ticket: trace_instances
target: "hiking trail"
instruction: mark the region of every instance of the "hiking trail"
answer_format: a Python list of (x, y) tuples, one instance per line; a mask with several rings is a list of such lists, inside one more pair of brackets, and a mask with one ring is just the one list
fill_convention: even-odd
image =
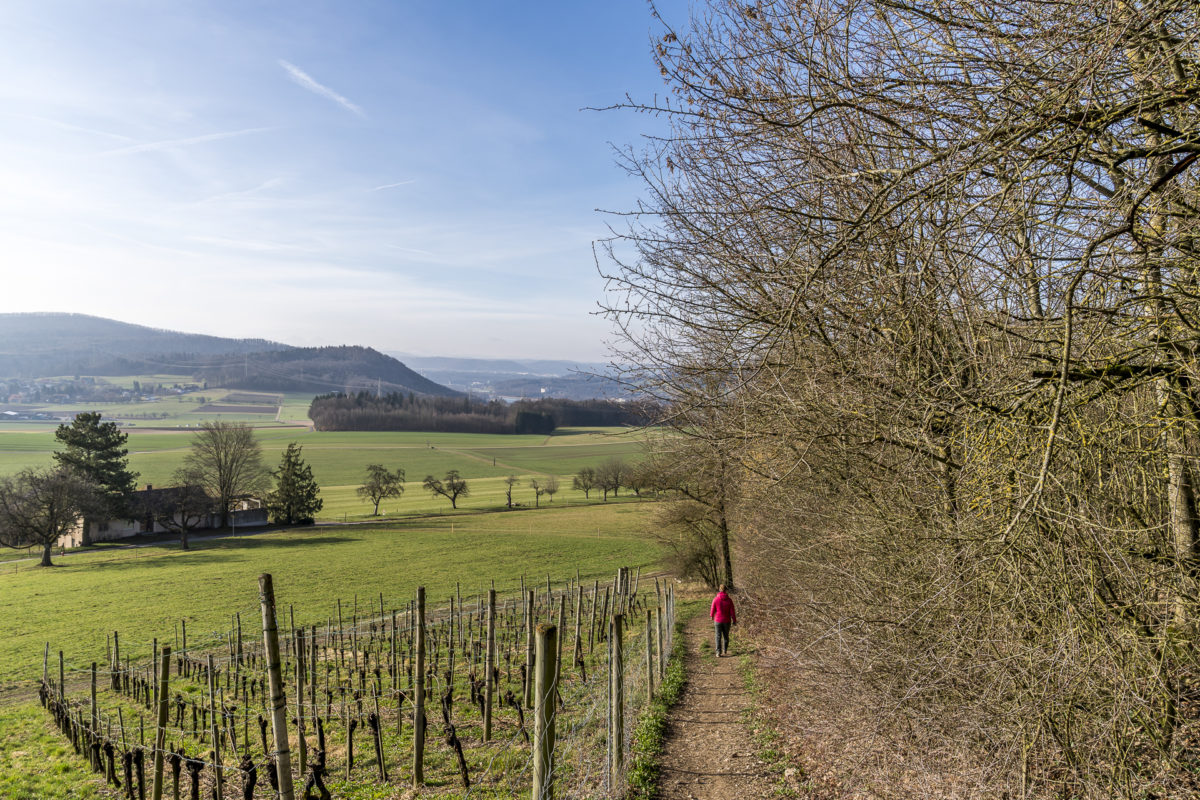
[[(681, 701), (671, 712), (663, 754), (659, 786), (662, 800), (733, 800), (737, 798), (765, 798), (773, 795), (777, 784), (768, 767), (758, 757), (753, 737), (744, 718), (744, 712), (751, 707), (752, 701), (739, 670), (740, 658), (736, 656), (716, 657), (713, 647), (713, 626), (705, 615), (689, 620), (685, 628), (688, 683)], [(733, 627), (730, 646), (739, 651), (739, 628)], [(710, 643), (702, 650), (702, 642)]]

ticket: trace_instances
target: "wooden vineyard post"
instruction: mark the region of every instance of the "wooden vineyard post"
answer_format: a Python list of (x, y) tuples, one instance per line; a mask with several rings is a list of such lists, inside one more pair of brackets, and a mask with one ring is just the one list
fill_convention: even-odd
[(582, 657), (580, 630), (583, 602), (583, 591), (582, 587), (577, 585), (577, 595), (572, 656), (573, 663), (577, 669)]
[(610, 651), (611, 655), (610, 668), (611, 693), (610, 730), (610, 788), (613, 795), (618, 795), (624, 773), (624, 716), (623, 647), (623, 614), (613, 614), (610, 636)]
[(425, 587), (421, 586), (417, 588), (415, 635), (414, 706), (414, 723), (413, 746), (414, 750), (413, 773), (413, 787), (418, 788), (424, 784), (423, 767), (423, 756), (425, 732), (424, 704), (425, 700)]
[(294, 639), (296, 694), (296, 708), (298, 735), (298, 752), (300, 775), (303, 777), (307, 771), (307, 751), (305, 735), (304, 709), (305, 651), (303, 644), (303, 628), (294, 632)]
[(526, 640), (526, 666), (524, 692), (525, 708), (533, 709), (535, 654), (535, 641), (534, 622), (535, 618), (534, 603), (534, 591), (529, 589), (527, 593)]
[[(562, 650), (564, 635), (558, 634), (556, 637), (556, 645), (554, 681), (555, 695), (561, 700), (560, 682), (561, 678)], [(567, 593), (565, 591), (560, 597), (559, 609), (557, 621), (557, 631), (565, 631), (566, 597)]]
[(263, 621), (264, 649), (267, 662), (269, 688), (271, 700), (273, 734), (279, 791), (279, 800), (295, 800), (291, 768), (287, 729), (287, 714), (280, 663), (278, 632), (272, 578), (270, 574), (262, 574), (259, 579)]
[(93, 731), (99, 731), (99, 716), (97, 704), (97, 666), (96, 662), (92, 662), (91, 669), (91, 718)]
[(594, 581), (591, 603), (591, 614), (589, 626), (589, 645), (588, 649), (589, 655), (593, 652), (595, 637), (596, 609), (598, 598), (598, 581)]
[(213, 657), (211, 653), (207, 655), (207, 662), (210, 720), (213, 749), (213, 768), (215, 776), (217, 796), (222, 798), (224, 779), (220, 752), (221, 732), (215, 706), (216, 694)]
[(667, 659), (664, 650), (663, 621), (663, 608), (661, 604), (655, 608), (657, 627), (657, 649), (659, 657), (658, 669), (658, 673), (660, 684), (665, 677), (665, 669)]
[(493, 587), (488, 593), (485, 669), (485, 693), (483, 742), (491, 741), (492, 715), (494, 685), (493, 676), (495, 665), (495, 628), (496, 614), (495, 610), (496, 592)]
[(556, 694), (557, 688), (556, 684), (558, 639), (556, 626), (544, 623), (538, 626), (536, 633), (536, 652), (535, 711), (533, 749), (533, 800), (550, 800), (553, 796), (553, 759), (555, 740), (555, 722), (557, 706)]
[(654, 678), (655, 674), (653, 656), (653, 615), (651, 609), (646, 609), (646, 644), (645, 644), (646, 656), (647, 705), (653, 700), (654, 694)]
[(166, 728), (168, 720), (170, 659), (171, 649), (169, 645), (163, 645), (161, 652), (161, 663), (159, 669), (158, 701), (155, 740), (153, 756), (154, 760), (153, 800), (162, 800), (163, 793), (164, 763), (164, 752), (166, 745)]

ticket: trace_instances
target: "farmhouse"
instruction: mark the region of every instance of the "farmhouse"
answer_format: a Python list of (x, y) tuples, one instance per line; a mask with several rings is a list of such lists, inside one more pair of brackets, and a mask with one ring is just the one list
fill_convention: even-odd
[[(131, 498), (130, 507), (137, 513), (133, 519), (115, 518), (96, 523), (90, 535), (93, 542), (122, 540), (142, 535), (171, 532), (171, 528), (163, 525), (154, 510), (170, 506), (172, 500), (183, 491), (183, 487), (169, 487), (156, 489), (149, 484), (145, 489), (135, 492)], [(236, 500), (229, 516), (233, 529), (265, 526), (268, 522), (267, 510), (259, 498), (247, 496)], [(213, 511), (192, 516), (191, 531), (216, 529), (220, 522), (220, 512)], [(58, 543), (59, 547), (75, 547), (81, 545), (83, 530), (81, 522), (73, 531), (60, 538)], [(173, 516), (178, 522), (181, 514), (177, 513)]]

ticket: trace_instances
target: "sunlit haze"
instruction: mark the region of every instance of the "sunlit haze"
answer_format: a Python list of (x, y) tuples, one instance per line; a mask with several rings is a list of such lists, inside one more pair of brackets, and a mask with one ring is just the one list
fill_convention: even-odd
[[(663, 124), (648, 115), (581, 110), (661, 93), (663, 85), (651, 58), (651, 38), (662, 29), (642, 0), (608, 0), (598, 3), (528, 2), (68, 2), (11, 0), (0, 21), (0, 194), (1, 312), (67, 310), (182, 331), (280, 340), (295, 345), (356, 344), (420, 354), (603, 359), (611, 326), (593, 313), (603, 292), (591, 246), (616, 221), (595, 209), (629, 210), (640, 188), (615, 165), (612, 145), (635, 145)], [(684, 2), (657, 4), (666, 19), (687, 17)]]

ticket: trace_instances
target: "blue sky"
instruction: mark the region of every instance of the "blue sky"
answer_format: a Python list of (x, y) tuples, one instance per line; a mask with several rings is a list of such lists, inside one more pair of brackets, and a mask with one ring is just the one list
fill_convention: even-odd
[[(617, 102), (627, 93), (646, 100), (664, 88), (651, 57), (651, 37), (662, 32), (643, 0), (579, 2), (206, 2), (183, 0), (5, 0), (0, 33), (0, 311), (73, 311), (191, 332), (275, 339), (298, 345), (353, 344), (425, 354), (602, 359), (611, 327), (592, 314), (603, 290), (590, 248), (610, 220), (594, 209), (629, 209), (642, 189), (615, 166), (610, 144), (638, 143), (641, 135), (662, 130), (662, 121), (642, 114), (580, 111)], [(677, 25), (687, 20), (686, 0), (658, 3), (662, 17)]]

